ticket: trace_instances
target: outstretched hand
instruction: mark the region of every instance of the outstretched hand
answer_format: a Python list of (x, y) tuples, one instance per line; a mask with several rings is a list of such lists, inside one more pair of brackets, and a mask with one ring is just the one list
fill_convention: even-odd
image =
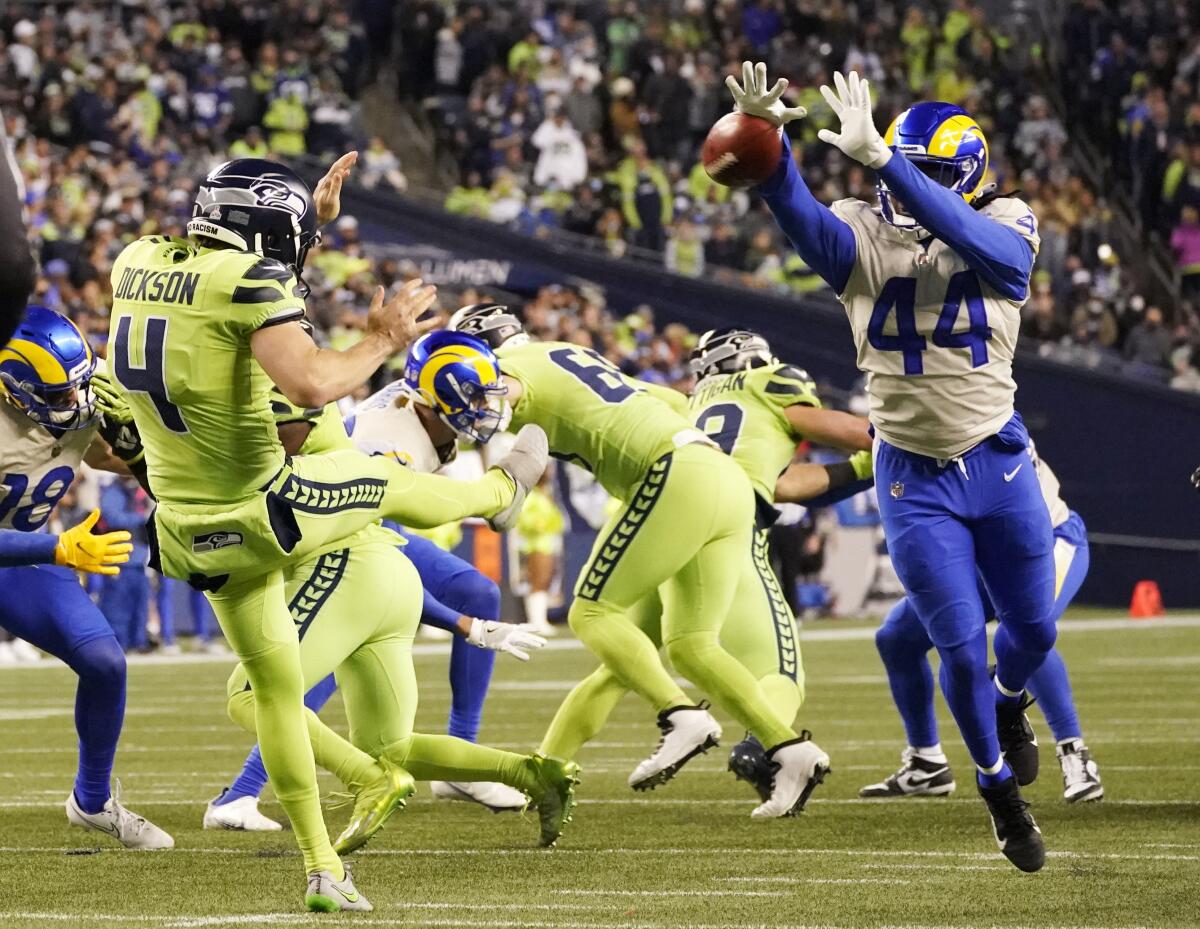
[(367, 322), (367, 332), (382, 337), (392, 353), (401, 352), (422, 335), (438, 327), (439, 323), (436, 317), (423, 321), (418, 318), (435, 303), (436, 297), (436, 286), (427, 285), (420, 278), (407, 281), (390, 300), (385, 301), (384, 287), (377, 288), (368, 311)]
[(787, 107), (781, 99), (790, 84), (785, 78), (779, 78), (769, 91), (767, 87), (767, 64), (760, 62), (756, 64), (746, 61), (742, 64), (743, 76), (741, 85), (733, 75), (726, 77), (725, 83), (735, 101), (735, 110), (764, 119), (779, 127), (793, 120), (805, 117), (808, 111), (802, 106)]
[(317, 211), (318, 225), (324, 225), (336, 219), (340, 212), (340, 196), (343, 183), (349, 176), (358, 158), (358, 151), (351, 151), (338, 158), (312, 192)]
[(821, 86), (820, 92), (841, 123), (841, 131), (837, 133), (824, 128), (817, 133), (819, 139), (840, 149), (848, 156), (871, 168), (880, 168), (891, 158), (892, 152), (874, 126), (869, 82), (852, 71), (847, 77), (837, 71), (834, 75), (835, 90), (826, 85)]

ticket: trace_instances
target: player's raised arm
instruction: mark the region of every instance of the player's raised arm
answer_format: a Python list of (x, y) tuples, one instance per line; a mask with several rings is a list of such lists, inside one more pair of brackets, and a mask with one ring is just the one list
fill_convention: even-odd
[[(1010, 299), (1023, 300), (1026, 296), (1035, 255), (1036, 225), (1032, 212), (1025, 211), (1012, 223), (1028, 231), (1026, 235), (975, 210), (969, 202), (982, 187), (986, 164), (986, 147), (977, 178), (970, 178), (971, 190), (964, 186), (965, 177), (952, 177), (950, 186), (943, 186), (922, 173), (899, 149), (894, 150), (877, 131), (873, 121), (869, 83), (852, 71), (848, 77), (834, 73), (835, 89), (822, 85), (821, 92), (841, 122), (841, 131), (821, 130), (818, 138), (841, 149), (846, 155), (877, 171), (889, 197), (895, 197), (918, 225), (953, 248), (991, 287)], [(969, 119), (967, 125), (954, 131), (967, 134), (979, 131)], [(896, 137), (903, 113), (889, 134)]]
[[(797, 253), (814, 270), (839, 294), (844, 290), (856, 257), (856, 244), (851, 228), (816, 199), (807, 187), (794, 163), (788, 137), (784, 131), (780, 164), (773, 175), (757, 188)], [(765, 64), (744, 62), (742, 85), (731, 75), (725, 81), (734, 98), (736, 108), (742, 112), (759, 117), (781, 127), (790, 121), (805, 116), (807, 111), (803, 107), (786, 108), (780, 97), (789, 84), (782, 78), (768, 91)]]
[(20, 320), (35, 282), (34, 260), (27, 242), (20, 191), (20, 182), (16, 166), (9, 152), (2, 113), (0, 116), (0, 242), (3, 246), (0, 250), (0, 345), (7, 343)]
[(390, 357), (406, 348), (414, 340), (437, 325), (435, 320), (420, 321), (419, 317), (436, 301), (436, 288), (417, 279), (407, 283), (386, 303), (383, 287), (377, 289), (368, 313), (367, 332), (361, 341), (342, 352), (320, 348), (298, 322), (262, 328), (254, 332), (250, 340), (251, 350), (270, 378), (289, 400), (304, 407), (320, 407), (347, 395), (364, 382)]

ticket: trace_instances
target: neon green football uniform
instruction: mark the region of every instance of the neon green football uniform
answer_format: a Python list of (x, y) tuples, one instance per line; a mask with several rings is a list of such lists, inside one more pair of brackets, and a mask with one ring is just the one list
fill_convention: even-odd
[(261, 328), (302, 319), (305, 307), (293, 273), (278, 261), (235, 250), (203, 247), (192, 240), (151, 236), (127, 245), (114, 264), (109, 369), (125, 391), (145, 447), (149, 479), (159, 501), (153, 524), (156, 553), (163, 572), (205, 590), (227, 639), (243, 663), (256, 695), (256, 718), (264, 763), (293, 826), (308, 871), (343, 869), (328, 840), (319, 804), (314, 764), (303, 711), (303, 681), (296, 633), (285, 598), (283, 568), (337, 547), (341, 541), (418, 497), (431, 526), (468, 515), (492, 515), (512, 502), (512, 481), (497, 471), (480, 482), (436, 489), (427, 501), (422, 483), (441, 479), (412, 473), (395, 463), (349, 450), (285, 460), (270, 408), (270, 383), (249, 347), (252, 334)]
[[(305, 714), (316, 763), (337, 776), (354, 791), (376, 775), (375, 759), (385, 757), (420, 780), (494, 780), (536, 795), (539, 786), (526, 756), (478, 745), (450, 736), (413, 733), (418, 694), (411, 649), (422, 611), (422, 584), (414, 566), (402, 552), (402, 539), (386, 529), (371, 527), (352, 536), (343, 547), (314, 556), (286, 570), (284, 592), (300, 643), (300, 660), (306, 691), (335, 671), (350, 727), (351, 746), (308, 710)], [(275, 387), (269, 396), (274, 422), (279, 426), (302, 422), (311, 428), (299, 450), (301, 455), (320, 455), (354, 448), (336, 403), (320, 408), (303, 408), (291, 402)], [(247, 670), (240, 664), (227, 681), (229, 715), (251, 732), (255, 732), (256, 691), (247, 687)]]
[[(773, 504), (776, 478), (792, 461), (799, 440), (783, 411), (796, 404), (820, 407), (814, 384), (800, 368), (777, 364), (740, 373), (709, 377), (700, 382), (688, 403), (691, 421), (727, 453), (748, 477), (761, 503), (753, 523), (753, 534), (736, 560), (738, 571), (731, 613), (721, 629), (719, 642), (754, 675), (773, 710), (790, 724), (804, 700), (804, 676), (795, 621), (769, 562), (767, 517)], [(576, 687), (561, 706), (539, 750), (551, 757), (573, 759), (581, 746), (598, 732), (627, 689), (609, 669), (602, 667)], [(662, 641), (660, 618), (663, 606), (656, 592), (638, 603), (627, 615), (655, 643)]]
[(631, 380), (597, 353), (567, 343), (530, 343), (498, 349), (502, 373), (519, 381), (523, 391), (513, 410), (513, 426), (534, 422), (547, 431), (552, 455), (589, 467), (607, 491), (624, 504), (599, 534), (588, 563), (580, 573), (569, 618), (572, 629), (625, 686), (638, 692), (659, 711), (691, 703), (662, 664), (655, 644), (631, 619), (631, 611), (642, 599), (659, 592), (662, 598), (662, 640), (675, 667), (770, 747), (796, 735), (771, 708), (754, 675), (720, 646), (719, 633), (731, 606), (745, 551), (750, 550), (755, 498), (743, 471), (647, 385)]

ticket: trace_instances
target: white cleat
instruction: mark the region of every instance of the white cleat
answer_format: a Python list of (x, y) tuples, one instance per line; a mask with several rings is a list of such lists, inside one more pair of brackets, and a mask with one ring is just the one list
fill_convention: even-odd
[[(281, 831), (283, 825), (258, 811), (258, 797), (244, 796), (224, 804), (217, 804), (216, 800), (209, 801), (203, 819), (203, 829), (216, 829), (262, 832)], [(224, 788), (218, 800), (228, 792), (228, 788)]]
[(174, 848), (174, 840), (170, 835), (143, 817), (123, 807), (120, 802), (120, 782), (115, 780), (112, 794), (99, 813), (86, 813), (78, 804), (72, 791), (65, 804), (68, 821), (71, 825), (112, 835), (126, 848), (142, 850), (163, 850)]
[(769, 799), (751, 812), (752, 818), (760, 819), (793, 816), (802, 812), (812, 792), (824, 779), (830, 770), (829, 756), (812, 741), (810, 733), (805, 731), (795, 740), (783, 743), (766, 754), (767, 761), (774, 767), (773, 788)]
[(1089, 802), (1101, 800), (1105, 794), (1098, 771), (1098, 765), (1091, 757), (1088, 748), (1081, 739), (1073, 739), (1056, 745), (1056, 752), (1062, 772), (1064, 787), (1064, 799), (1069, 803)]
[(514, 528), (528, 493), (540, 480), (549, 462), (548, 439), (543, 429), (535, 424), (528, 424), (519, 430), (516, 440), (509, 452), (494, 465), (507, 473), (517, 487), (512, 503), (488, 519), (489, 526), (496, 532), (503, 532)]
[(657, 750), (637, 766), (628, 779), (629, 786), (635, 790), (647, 790), (668, 782), (692, 758), (718, 745), (722, 732), (721, 726), (709, 712), (707, 702), (696, 706), (678, 706), (659, 713), (657, 723), (662, 733)]
[(373, 910), (372, 904), (354, 886), (349, 868), (345, 867), (345, 878), (340, 881), (335, 880), (329, 871), (312, 872), (308, 876), (306, 903), (308, 910), (320, 912), (357, 911), (369, 912)]
[(434, 781), (429, 784), (435, 798), (443, 799), (475, 802), (495, 813), (510, 811), (520, 812), (524, 810), (529, 802), (528, 797), (519, 790), (498, 782), (456, 782)]

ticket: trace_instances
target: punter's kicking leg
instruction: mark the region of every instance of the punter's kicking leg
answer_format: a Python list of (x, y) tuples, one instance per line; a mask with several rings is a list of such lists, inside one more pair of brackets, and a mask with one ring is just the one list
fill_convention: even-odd
[(462, 482), (411, 472), (397, 462), (352, 451), (294, 458), (261, 493), (233, 507), (159, 505), (154, 519), (156, 559), (167, 576), (188, 579), (194, 588), (206, 591), (228, 642), (244, 664), (248, 681), (256, 692), (255, 729), (268, 735), (260, 742), (266, 770), (293, 825), (309, 881), (308, 905), (317, 908), (369, 908), (369, 903), (354, 889), (328, 839), (322, 818), (304, 704), (298, 645), (284, 593), (283, 567), (301, 563), (386, 515), (414, 526), (431, 526), (472, 515), (488, 516), (500, 528), (514, 522), (522, 500), (545, 468), (545, 433), (526, 427), (510, 454), (478, 481)]
[[(421, 609), (421, 586), (414, 567), (381, 529), (373, 539), (322, 556), (297, 573), (288, 590), (300, 636), (300, 649), (305, 682), (319, 682), (336, 667), (354, 743), (347, 743), (309, 711), (307, 722), (317, 763), (337, 775), (356, 797), (355, 812), (335, 847), (343, 854), (363, 845), (411, 792), (411, 779), (495, 780), (528, 794), (539, 805), (544, 845), (553, 844), (569, 816), (576, 767), (474, 745), (454, 737), (414, 735), (411, 728), (418, 700), (410, 650)], [(230, 683), (231, 711), (245, 725), (255, 698), (252, 690), (245, 690), (236, 671)]]

